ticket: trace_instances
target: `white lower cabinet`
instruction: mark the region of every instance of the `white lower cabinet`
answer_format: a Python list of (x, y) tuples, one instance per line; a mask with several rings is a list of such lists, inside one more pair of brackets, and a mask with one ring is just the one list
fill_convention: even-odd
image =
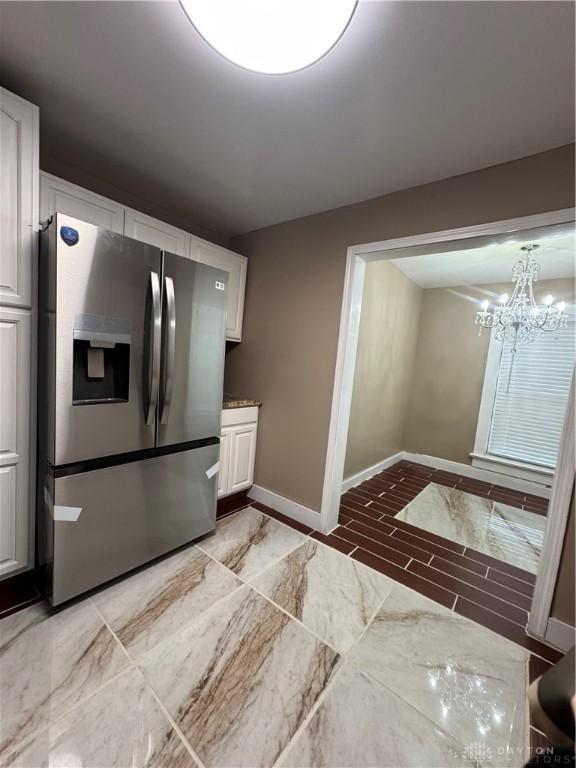
[(31, 435), (31, 345), (32, 333), (31, 312), (21, 309), (0, 307), (0, 385), (1, 405), (0, 434), (0, 576), (28, 567), (34, 550), (29, 548), (31, 507), (31, 476), (33, 469)]
[(222, 418), (220, 461), (218, 488), (218, 498), (247, 489), (253, 484), (258, 418), (258, 406), (224, 410)]
[(230, 428), (230, 460), (228, 482), (229, 492), (236, 492), (251, 486), (253, 481), (256, 445), (257, 423)]

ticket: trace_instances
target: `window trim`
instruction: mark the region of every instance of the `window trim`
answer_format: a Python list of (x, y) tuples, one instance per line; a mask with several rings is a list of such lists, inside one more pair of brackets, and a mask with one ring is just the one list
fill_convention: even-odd
[(473, 451), (469, 454), (473, 466), (484, 469), (497, 470), (508, 475), (538, 483), (545, 483), (550, 484), (555, 472), (553, 469), (495, 456), (488, 453), (488, 445), (492, 416), (502, 349), (501, 343), (496, 340), (496, 329), (492, 328), (491, 332), (484, 377), (475, 439)]

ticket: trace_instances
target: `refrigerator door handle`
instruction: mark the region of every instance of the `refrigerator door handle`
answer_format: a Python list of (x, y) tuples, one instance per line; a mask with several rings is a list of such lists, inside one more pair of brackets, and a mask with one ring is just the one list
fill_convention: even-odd
[(152, 300), (150, 307), (150, 315), (149, 319), (150, 327), (148, 358), (148, 370), (149, 392), (148, 401), (145, 407), (145, 425), (151, 425), (154, 421), (159, 389), (161, 344), (161, 327), (162, 323), (161, 306), (161, 297), (159, 276), (156, 272), (150, 271), (150, 289)]
[(167, 276), (165, 279), (165, 291), (167, 315), (166, 340), (164, 376), (160, 423), (167, 424), (172, 399), (173, 385), (173, 377), (175, 354), (176, 319), (175, 296), (173, 279)]

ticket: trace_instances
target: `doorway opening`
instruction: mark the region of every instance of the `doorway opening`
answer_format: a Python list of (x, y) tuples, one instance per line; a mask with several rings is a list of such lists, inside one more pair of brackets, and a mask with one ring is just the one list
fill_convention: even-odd
[[(500, 614), (525, 626), (531, 609), (530, 631), (544, 637), (573, 484), (558, 481), (570, 443), (568, 409), (574, 366), (575, 329), (574, 260), (574, 211), (568, 210), (469, 228), (349, 248), (322, 510), (324, 531), (339, 529), (342, 536), (365, 536), (370, 552), (386, 559), (389, 549), (379, 549), (373, 542), (397, 551), (391, 559), (419, 577), (447, 588), (457, 579), (486, 592), (489, 611), (503, 598)], [(533, 254), (540, 267), (534, 286), (535, 306), (529, 316), (542, 320), (547, 307), (560, 307), (561, 320), (555, 328), (537, 329), (528, 340), (503, 334), (504, 316), (514, 289), (513, 269), (526, 245), (540, 246)], [(482, 312), (501, 316), (493, 329), (483, 328)], [(537, 580), (543, 556), (548, 566)]]

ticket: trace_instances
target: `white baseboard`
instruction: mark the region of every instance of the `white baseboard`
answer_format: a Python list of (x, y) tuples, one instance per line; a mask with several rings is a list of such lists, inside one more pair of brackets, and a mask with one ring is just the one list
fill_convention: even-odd
[(404, 452), (401, 451), (382, 461), (344, 480), (342, 484), (342, 493), (360, 484), (366, 480), (386, 469), (404, 458)]
[(546, 498), (550, 498), (550, 488), (541, 484), (522, 479), (509, 476), (496, 471), (487, 470), (461, 463), (435, 457), (407, 452), (403, 452), (403, 459), (416, 463), (450, 472), (474, 479), (503, 486), (511, 489), (540, 496)]
[(254, 484), (248, 492), (249, 498), (268, 506), (294, 520), (315, 529), (319, 530), (321, 526), (321, 518), (320, 513), (315, 511), (265, 488)]
[(426, 455), (401, 451), (355, 475), (345, 479), (342, 484), (342, 494), (401, 460), (405, 460), (478, 480), (503, 486), (514, 490), (532, 494), (546, 498), (550, 498), (551, 489), (541, 484), (503, 474), (497, 471), (488, 470), (462, 463)]
[(576, 631), (574, 627), (567, 623), (561, 621), (555, 618), (550, 618), (548, 622), (547, 628), (545, 636), (545, 640), (560, 649), (566, 652), (575, 645), (575, 637)]

